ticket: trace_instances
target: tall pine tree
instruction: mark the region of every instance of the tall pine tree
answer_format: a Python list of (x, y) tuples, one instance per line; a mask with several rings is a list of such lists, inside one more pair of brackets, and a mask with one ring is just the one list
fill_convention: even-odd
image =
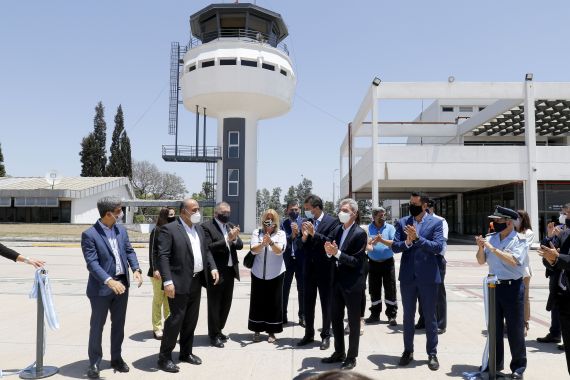
[(81, 177), (99, 177), (101, 172), (100, 164), (100, 160), (96, 159), (98, 149), (96, 139), (92, 131), (87, 137), (84, 137), (81, 143), (81, 150), (79, 154), (81, 158)]
[(106, 123), (104, 119), (104, 107), (101, 101), (100, 101), (95, 108), (96, 113), (94, 119), (94, 135), (97, 151), (96, 149), (94, 160), (99, 160), (100, 173), (95, 173), (97, 177), (105, 176), (106, 166), (107, 162), (106, 153)]
[(124, 164), (123, 151), (121, 148), (121, 136), (124, 131), (124, 118), (122, 108), (120, 104), (119, 106), (114, 120), (115, 122), (115, 126), (113, 132), (111, 145), (110, 149), (110, 153), (109, 162), (106, 171), (106, 175), (113, 177), (119, 177), (124, 176)]
[(0, 145), (0, 177), (5, 177), (6, 175), (6, 173), (4, 164), (4, 160), (2, 151), (1, 144)]
[(130, 140), (128, 136), (126, 131), (124, 131), (121, 136), (120, 144), (121, 148), (121, 153), (123, 160), (123, 171), (122, 176), (129, 177), (132, 181), (133, 173), (132, 164), (131, 147)]

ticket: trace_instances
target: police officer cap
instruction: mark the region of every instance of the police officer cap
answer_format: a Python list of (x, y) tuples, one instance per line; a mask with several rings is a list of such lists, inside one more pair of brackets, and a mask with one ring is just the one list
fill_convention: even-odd
[(519, 218), (519, 216), (517, 212), (511, 209), (504, 207), (500, 206), (496, 206), (496, 208), (493, 214), (488, 217), (490, 218), (497, 219), (502, 218), (515, 220)]

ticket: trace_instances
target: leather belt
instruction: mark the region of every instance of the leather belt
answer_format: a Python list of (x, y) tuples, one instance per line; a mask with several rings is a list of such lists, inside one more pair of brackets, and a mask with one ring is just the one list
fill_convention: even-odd
[(203, 269), (202, 271), (196, 272), (194, 272), (192, 278), (193, 276), (193, 278), (198, 276), (199, 275), (203, 273)]
[(498, 285), (509, 285), (518, 283), (523, 279), (521, 278), (517, 279), (513, 279), (499, 280), (495, 283)]

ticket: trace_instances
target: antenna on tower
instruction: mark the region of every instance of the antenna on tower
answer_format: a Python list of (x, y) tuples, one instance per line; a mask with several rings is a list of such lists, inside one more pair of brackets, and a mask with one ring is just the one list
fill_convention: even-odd
[(52, 189), (53, 189), (55, 185), (59, 184), (61, 182), (61, 178), (59, 174), (56, 170), (52, 170), (46, 174), (45, 179), (48, 184), (51, 185)]

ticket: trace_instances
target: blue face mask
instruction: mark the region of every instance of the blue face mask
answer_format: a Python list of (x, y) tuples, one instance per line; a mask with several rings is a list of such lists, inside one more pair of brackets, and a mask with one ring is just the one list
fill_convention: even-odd
[(308, 210), (305, 210), (305, 216), (310, 219), (312, 219), (314, 215), (313, 215), (312, 211)]

